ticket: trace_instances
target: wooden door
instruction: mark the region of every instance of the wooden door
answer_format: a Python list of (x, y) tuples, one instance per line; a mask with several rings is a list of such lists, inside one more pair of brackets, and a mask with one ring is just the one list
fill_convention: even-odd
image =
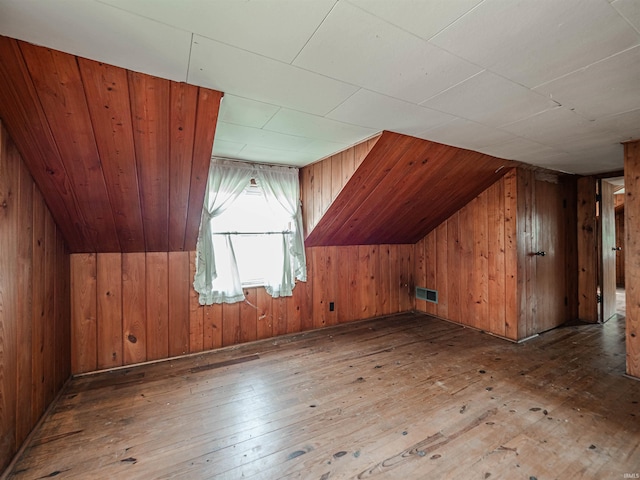
[(600, 180), (599, 188), (600, 196), (600, 209), (598, 248), (600, 265), (598, 271), (598, 281), (601, 298), (599, 317), (600, 321), (606, 321), (616, 314), (616, 255), (615, 220), (615, 203), (614, 194), (615, 186), (604, 180)]
[(567, 284), (566, 278), (567, 272), (565, 217), (566, 204), (562, 186), (555, 177), (543, 178), (536, 178), (534, 184), (534, 208), (535, 228), (532, 240), (533, 251), (531, 255), (533, 263), (535, 290), (533, 323), (530, 327), (529, 335), (542, 332), (559, 326), (566, 321), (567, 302), (566, 298)]

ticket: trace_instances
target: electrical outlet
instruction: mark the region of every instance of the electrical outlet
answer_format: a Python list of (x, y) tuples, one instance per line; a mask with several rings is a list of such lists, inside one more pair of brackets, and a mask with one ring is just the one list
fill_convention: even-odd
[(329, 311), (331, 311), (331, 312), (335, 310), (335, 307), (334, 302), (330, 302), (329, 305)]

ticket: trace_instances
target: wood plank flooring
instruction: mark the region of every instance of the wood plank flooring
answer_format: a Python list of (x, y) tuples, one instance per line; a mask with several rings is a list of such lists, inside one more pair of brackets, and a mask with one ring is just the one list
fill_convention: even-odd
[(403, 314), (248, 344), (181, 359), (76, 378), (68, 386), (9, 475), (11, 479), (71, 478), (76, 479), (240, 479), (344, 479), (391, 478), (414, 479), (619, 479), (640, 473), (640, 382), (624, 377), (624, 319), (612, 320), (603, 325), (577, 325), (559, 328), (519, 345), (420, 314)]

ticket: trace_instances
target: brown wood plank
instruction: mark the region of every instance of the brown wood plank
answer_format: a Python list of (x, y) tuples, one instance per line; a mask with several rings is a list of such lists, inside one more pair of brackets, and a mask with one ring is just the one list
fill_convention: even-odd
[(173, 251), (168, 253), (169, 270), (168, 285), (168, 321), (169, 343), (169, 356), (176, 356), (190, 353), (189, 345), (190, 343), (190, 311), (189, 294), (190, 290), (189, 273), (189, 252)]
[(520, 321), (519, 299), (522, 294), (521, 287), (521, 273), (519, 270), (519, 262), (520, 254), (518, 246), (518, 237), (517, 233), (519, 220), (517, 216), (517, 175), (514, 168), (504, 176), (505, 188), (504, 187), (505, 202), (505, 271), (506, 275), (505, 280), (506, 299), (505, 308), (505, 333), (506, 337), (516, 341), (519, 337), (518, 328)]
[(438, 302), (436, 310), (436, 314), (442, 318), (448, 318), (448, 287), (449, 277), (448, 254), (448, 223), (446, 221), (436, 228), (436, 264), (437, 278)]
[(123, 327), (123, 355), (125, 364), (131, 364), (145, 362), (147, 358), (146, 328), (147, 324), (146, 267), (146, 258), (144, 253), (122, 253), (122, 305)]
[(204, 350), (211, 350), (223, 346), (224, 318), (223, 304), (215, 304), (204, 307)]
[[(415, 246), (416, 255), (415, 258), (415, 276), (416, 286), (419, 287), (427, 288), (427, 279), (426, 248), (426, 237), (418, 241)], [(423, 312), (427, 312), (427, 302), (424, 300), (416, 299), (416, 310)]]
[(473, 232), (474, 243), (473, 248), (473, 268), (472, 272), (474, 297), (474, 314), (477, 320), (476, 327), (486, 331), (491, 331), (489, 312), (489, 297), (488, 299), (489, 285), (488, 252), (488, 205), (487, 192), (485, 191), (476, 198), (474, 207), (475, 213), (474, 217)]
[(170, 118), (170, 81), (129, 71), (128, 77), (133, 125), (133, 134), (136, 156), (136, 165), (141, 198), (142, 218), (145, 234), (145, 250), (153, 252), (168, 252), (169, 192)]
[(415, 293), (415, 285), (413, 264), (414, 260), (414, 245), (401, 244), (396, 247), (399, 249), (400, 285), (399, 312), (406, 312), (414, 309)]
[(336, 259), (338, 270), (336, 298), (335, 306), (337, 313), (337, 319), (338, 323), (344, 323), (352, 320), (352, 314), (350, 305), (351, 301), (351, 290), (350, 286), (351, 270), (356, 261), (353, 259), (354, 249), (349, 247), (342, 247), (337, 250), (337, 259)]
[(18, 417), (23, 415), (17, 408), (26, 409), (29, 403), (18, 405), (18, 361), (19, 349), (27, 347), (18, 344), (18, 333), (22, 322), (26, 320), (18, 317), (20, 307), (15, 300), (19, 295), (17, 283), (19, 268), (17, 257), (19, 245), (17, 233), (21, 211), (19, 202), (20, 172), (20, 159), (15, 152), (15, 148), (10, 152), (11, 147), (5, 127), (0, 124), (0, 206), (0, 273), (0, 335), (0, 413), (0, 470), (8, 465), (18, 448), (16, 440)]
[(595, 205), (596, 195), (596, 180), (592, 177), (578, 178), (578, 289), (579, 295), (578, 300), (579, 318), (584, 321), (595, 323), (598, 319), (598, 307), (596, 302), (597, 276)]
[(390, 263), (390, 250), (397, 248), (395, 245), (386, 244), (378, 246), (379, 254), (379, 268), (377, 301), (377, 310), (380, 315), (388, 315), (392, 313), (390, 289), (395, 287), (395, 285), (392, 286)]
[(488, 296), (489, 302), (488, 307), (489, 331), (502, 336), (506, 336), (506, 321), (505, 316), (506, 298), (505, 283), (506, 279), (505, 260), (505, 230), (504, 179), (500, 179), (488, 191), (488, 203), (487, 208), (488, 220)]
[(193, 158), (191, 169), (191, 175), (188, 212), (186, 227), (184, 250), (195, 250), (200, 222), (214, 139), (219, 109), (222, 93), (217, 91), (199, 87), (194, 139)]
[(640, 215), (640, 142), (625, 143), (625, 211), (624, 215), (625, 227), (625, 280), (626, 288), (625, 292), (626, 300), (626, 371), (630, 375), (640, 378), (640, 265), (637, 260), (640, 256), (640, 237), (639, 233)]
[(114, 217), (120, 245), (123, 252), (139, 252), (145, 249), (144, 233), (136, 164), (136, 155), (133, 134), (133, 123), (131, 115), (130, 94), (126, 70), (90, 60), (79, 58), (77, 60), (82, 78), (97, 147), (99, 154)]
[(195, 131), (195, 123), (197, 108), (198, 88), (184, 83), (171, 82), (170, 91), (171, 98), (170, 113), (170, 124), (169, 191), (169, 241), (168, 245), (170, 251), (179, 251), (184, 249), (186, 226), (188, 214), (190, 183)]
[(3, 87), (0, 91), (0, 110), (2, 117), (13, 119), (6, 127), (34, 179), (46, 197), (55, 218), (72, 250), (77, 252), (85, 243), (84, 232), (76, 227), (76, 222), (82, 218), (77, 202), (72, 193), (71, 184), (63, 165), (49, 125), (39, 102), (38, 97), (17, 41), (0, 35), (0, 83)]
[(193, 280), (195, 276), (196, 266), (196, 251), (189, 251), (189, 277), (188, 281), (189, 297), (189, 347), (191, 353), (199, 352), (204, 350), (204, 307), (199, 304), (199, 295), (193, 287)]
[[(32, 296), (32, 316), (31, 320), (32, 326), (32, 401), (31, 418), (34, 426), (46, 407), (44, 401), (44, 358), (46, 298), (46, 279), (45, 275), (46, 261), (46, 223), (47, 209), (41, 194), (38, 189), (34, 187), (33, 222), (33, 270), (35, 274), (33, 279)], [(95, 341), (89, 347), (95, 356)], [(90, 314), (95, 322), (95, 310)]]
[(239, 303), (231, 304), (224, 303), (226, 304), (222, 304), (222, 346), (228, 346), (241, 343), (240, 316), (240, 307)]
[[(32, 331), (33, 327), (32, 321), (33, 315), (32, 288), (34, 279), (33, 262), (33, 197), (34, 183), (24, 163), (20, 161), (20, 175), (18, 192), (16, 197), (20, 210), (18, 221), (16, 238), (21, 240), (17, 243), (17, 273), (15, 277), (15, 282), (17, 290), (17, 307), (16, 318), (22, 319), (17, 324), (17, 344), (21, 346), (17, 351), (17, 405), (30, 405), (32, 401), (33, 363)], [(17, 445), (21, 445), (33, 427), (31, 415), (28, 411), (27, 414), (17, 416), (16, 431)], [(11, 254), (1, 256), (11, 258)], [(69, 355), (65, 358), (69, 364)], [(3, 138), (6, 131), (2, 129)], [(0, 158), (0, 162), (4, 162), (4, 158)], [(11, 278), (9, 275), (2, 278)]]
[(257, 336), (257, 320), (258, 312), (256, 307), (257, 297), (256, 288), (244, 288), (245, 301), (239, 303), (240, 313), (240, 343), (248, 342), (256, 340)]
[(122, 253), (102, 253), (97, 255), (97, 328), (97, 369), (105, 369), (123, 365), (124, 360), (123, 347), (123, 286)]
[(402, 289), (400, 269), (400, 261), (399, 246), (394, 245), (389, 248), (389, 270), (390, 284), (389, 307), (391, 315), (400, 311), (400, 298)]
[[(96, 254), (75, 254), (71, 256), (72, 326), (72, 348), (71, 352), (72, 368), (72, 373), (77, 374), (96, 370), (97, 366), (97, 287)], [(38, 323), (34, 322), (34, 347), (39, 348), (40, 337), (36, 335)], [(41, 307), (36, 300), (38, 296), (34, 287), (34, 319), (39, 316), (36, 309)], [(37, 264), (36, 260), (39, 256), (37, 244), (34, 244), (34, 271)], [(35, 368), (37, 357), (34, 355), (34, 378), (39, 378)], [(34, 219), (36, 216), (36, 202), (34, 206)]]
[(447, 297), (448, 303), (448, 318), (454, 321), (461, 322), (461, 300), (462, 302), (460, 275), (461, 260), (460, 230), (459, 225), (459, 213), (456, 213), (447, 220), (447, 246), (448, 268), (451, 273), (448, 277), (448, 293)]
[[(338, 315), (336, 309), (337, 294), (339, 269), (337, 262), (338, 262), (338, 247), (327, 247), (325, 251), (326, 277), (327, 280), (324, 286), (326, 302), (324, 306), (326, 315), (326, 325), (336, 325), (338, 322)], [(333, 311), (331, 308), (331, 304), (333, 304)]]
[[(435, 229), (424, 238), (424, 272), (425, 276), (423, 285), (427, 288), (437, 290), (437, 280), (438, 276), (437, 265), (437, 251), (436, 249), (437, 241)], [(435, 314), (437, 310), (435, 302), (425, 302), (424, 306), (426, 313)]]
[(88, 242), (84, 247), (96, 251), (119, 251), (120, 247), (110, 202), (97, 149), (85, 94), (76, 58), (72, 55), (22, 42), (20, 48), (22, 52), (62, 161), (78, 203), (80, 214), (76, 224), (84, 224), (83, 229)]
[[(257, 302), (256, 304), (258, 308), (257, 329), (257, 338), (258, 340), (269, 338), (273, 336), (273, 325), (272, 302), (272, 297), (268, 294), (264, 288), (257, 288)], [(298, 288), (297, 284), (294, 291)]]
[[(321, 328), (327, 325), (328, 301), (326, 287), (328, 281), (326, 259), (326, 247), (317, 247), (309, 249), (311, 263), (313, 264), (313, 269), (316, 280), (313, 285), (313, 328)], [(276, 323), (273, 328), (279, 331)]]
[(168, 276), (169, 272), (168, 263), (168, 252), (146, 252), (146, 351), (148, 360), (167, 358), (169, 350), (168, 305)]
[(44, 269), (41, 273), (44, 277), (44, 303), (43, 308), (44, 314), (43, 319), (43, 341), (42, 345), (43, 373), (44, 407), (48, 406), (54, 399), (57, 391), (55, 387), (55, 351), (56, 347), (55, 342), (55, 283), (57, 279), (55, 258), (56, 250), (56, 225), (48, 210), (45, 210), (45, 250)]

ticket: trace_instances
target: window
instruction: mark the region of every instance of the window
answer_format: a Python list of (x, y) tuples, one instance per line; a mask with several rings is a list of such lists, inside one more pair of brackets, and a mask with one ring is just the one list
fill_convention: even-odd
[(263, 286), (268, 278), (273, 276), (272, 272), (277, 272), (284, 261), (282, 249), (284, 234), (288, 243), (291, 232), (291, 218), (282, 208), (276, 209), (269, 206), (264, 197), (264, 192), (255, 179), (251, 181), (230, 207), (219, 216), (212, 220), (212, 229), (215, 250), (222, 251), (226, 250), (225, 241), (225, 235), (231, 235), (239, 275), (242, 286)]
[(200, 304), (232, 303), (244, 300), (243, 286), (263, 285), (269, 294), (275, 297), (292, 295), (296, 279), (306, 282), (306, 263), (302, 233), (302, 224), (299, 191), (298, 169), (290, 167), (277, 167), (214, 159), (210, 168), (198, 241), (194, 287), (199, 294)]

